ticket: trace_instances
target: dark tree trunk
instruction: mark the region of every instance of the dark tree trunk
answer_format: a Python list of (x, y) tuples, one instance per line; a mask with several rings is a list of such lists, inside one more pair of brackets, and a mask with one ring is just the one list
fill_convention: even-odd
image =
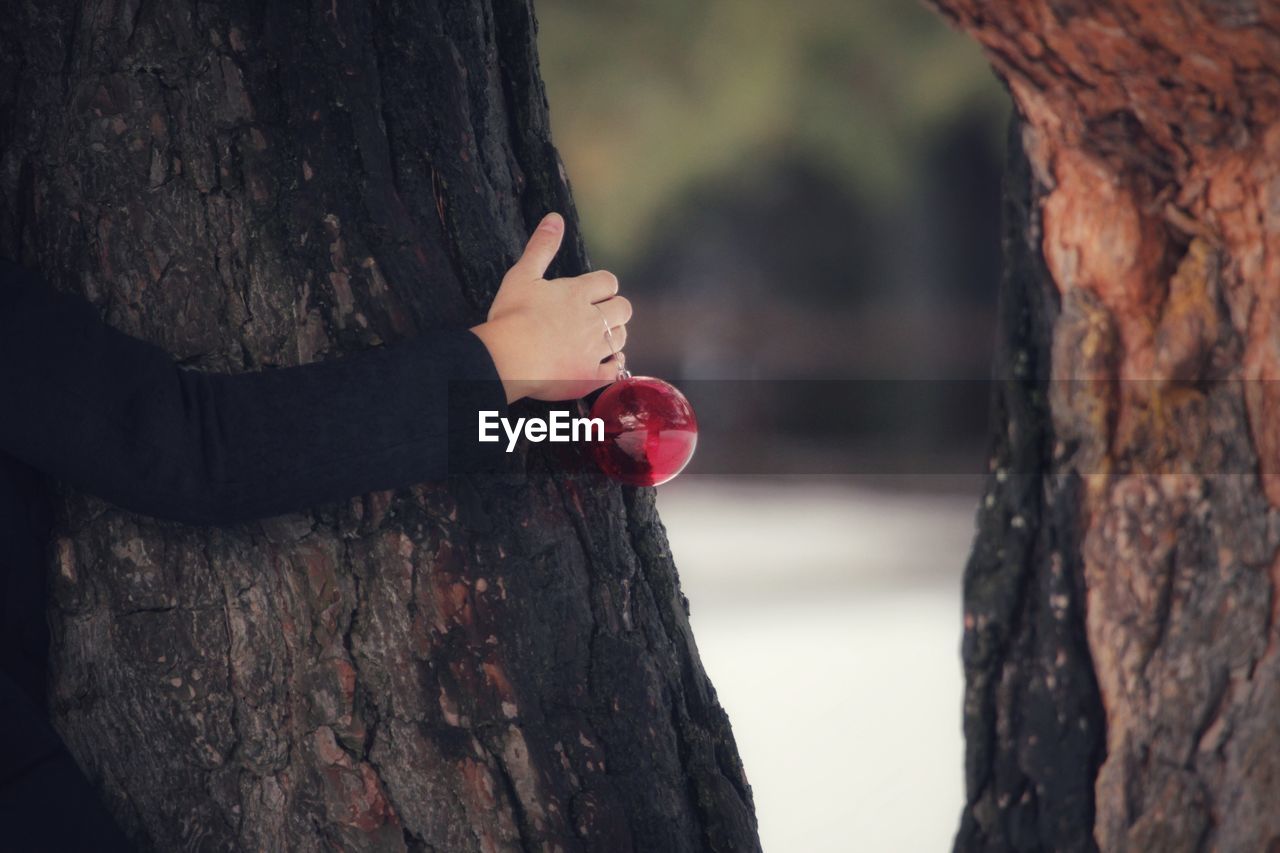
[[(545, 456), (531, 456), (527, 474), (505, 482), (463, 477), (228, 529), (200, 529), (136, 516), (82, 494), (61, 493), (61, 525), (51, 550), (55, 723), (132, 838), (160, 849), (745, 850), (758, 848), (751, 795), (726, 718), (701, 667), (652, 490), (620, 489), (591, 474), (562, 475)], [(273, 3), (115, 0), (8, 1), (0, 25), (0, 250), (40, 270), (55, 287), (85, 293), (117, 328), (157, 343), (204, 370), (244, 371), (323, 359), (442, 327), (476, 323), (533, 224), (551, 208), (568, 214), (569, 236), (553, 274), (587, 270), (566, 180), (550, 138), (531, 10), (523, 0), (474, 0), (419, 4), (357, 0)]]
[(967, 801), (957, 850), (1273, 850), (1280, 841), (1280, 619), (1280, 477), (1280, 345), (1280, 6), (1251, 2), (1087, 2), (935, 0), (946, 16), (981, 42), (1019, 111), (1005, 183), (1006, 239), (991, 475), (965, 580)]

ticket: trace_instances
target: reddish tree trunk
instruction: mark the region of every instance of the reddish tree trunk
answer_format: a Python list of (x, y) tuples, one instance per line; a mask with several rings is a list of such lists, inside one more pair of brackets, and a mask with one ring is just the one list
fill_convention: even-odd
[[(542, 850), (748, 850), (758, 848), (751, 796), (726, 718), (701, 667), (652, 490), (622, 489), (538, 455), (526, 459), (527, 474), (502, 482), (466, 476), (228, 529), (200, 529), (140, 517), (65, 489), (52, 560), (55, 640), (52, 697), (58, 727), (133, 839), (161, 849)], [(113, 324), (208, 370), (253, 370), (323, 359), (438, 328), (477, 322), (532, 225), (549, 208), (568, 214), (570, 234), (554, 272), (573, 275), (588, 268), (565, 176), (551, 142), (528, 2), (503, 0), (415, 4), (353, 0), (307, 3), (65, 0), (8, 4), (0, 24), (0, 250), (40, 270), (55, 287), (85, 293)]]
[(1280, 844), (1279, 644), (1280, 448), (1280, 257), (1280, 7), (1250, 0), (1157, 3), (936, 0), (944, 15), (979, 40), (1012, 94), (1020, 118), (1006, 184), (1007, 256), (993, 470), (966, 579), (965, 649), (968, 800), (957, 849), (1264, 850)]

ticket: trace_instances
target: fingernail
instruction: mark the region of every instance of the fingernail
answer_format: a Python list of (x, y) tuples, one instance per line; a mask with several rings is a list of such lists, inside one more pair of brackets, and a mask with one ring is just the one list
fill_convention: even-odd
[(559, 214), (553, 212), (546, 215), (540, 224), (539, 229), (544, 231), (551, 232), (559, 231), (563, 223), (563, 221)]

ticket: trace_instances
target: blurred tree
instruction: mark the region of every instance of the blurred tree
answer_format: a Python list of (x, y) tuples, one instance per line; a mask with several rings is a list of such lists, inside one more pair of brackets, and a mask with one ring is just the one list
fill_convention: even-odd
[[(756, 850), (753, 803), (728, 723), (699, 660), (652, 490), (626, 490), (530, 456), (527, 474), (501, 482), (467, 476), (229, 529), (200, 529), (139, 517), (75, 492), (61, 495), (54, 578), (52, 706), (56, 724), (133, 839), (163, 850)], [(576, 274), (586, 267), (571, 200), (550, 135), (527, 1), (430, 3), (63, 2), (10, 3), (0, 24), (0, 250), (40, 270), (55, 287), (85, 293), (119, 329), (156, 342), (203, 369), (242, 370), (288, 365), (479, 320), (532, 223), (550, 208), (568, 213), (571, 232), (554, 273)]]
[(659, 220), (650, 248), (627, 274), (649, 295), (666, 296), (714, 294), (717, 299), (744, 302), (770, 298), (779, 290), (803, 307), (834, 311), (863, 306), (877, 298), (886, 298), (891, 288), (884, 261), (877, 251), (887, 238), (868, 204), (852, 195), (840, 181), (807, 158), (763, 162), (731, 179), (693, 186), (688, 194), (672, 199)]
[[(553, 102), (574, 105), (555, 114), (555, 134), (572, 174), (594, 254), (612, 268), (626, 270), (669, 229), (664, 217), (686, 188), (720, 181), (727, 187), (778, 163), (809, 161), (845, 194), (878, 208), (906, 196), (919, 172), (919, 158), (942, 127), (964, 114), (991, 114), (1008, 104), (975, 46), (953, 34), (920, 4), (886, 0), (808, 0), (785, 4), (764, 0), (641, 0), (634, 2), (587, 0), (540, 0), (542, 66)], [(993, 148), (999, 149), (1001, 121), (987, 125)]]
[(1005, 188), (1006, 238), (991, 473), (965, 583), (967, 802), (956, 844), (957, 850), (1274, 850), (1280, 842), (1280, 618), (1280, 387), (1280, 288), (1280, 6), (1246, 0), (1167, 3), (934, 0), (944, 15), (980, 41), (1017, 104)]

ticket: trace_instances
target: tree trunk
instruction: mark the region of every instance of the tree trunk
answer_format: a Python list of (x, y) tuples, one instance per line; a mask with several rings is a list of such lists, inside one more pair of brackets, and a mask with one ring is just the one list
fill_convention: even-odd
[[(505, 482), (466, 476), (228, 529), (201, 529), (139, 517), (82, 494), (65, 492), (50, 558), (54, 639), (52, 698), (56, 725), (131, 837), (158, 849), (531, 850), (756, 850), (752, 798), (726, 718), (702, 669), (652, 490), (619, 488), (590, 473), (567, 474), (546, 452), (526, 458), (527, 474)], [(94, 0), (9, 3), (0, 22), (1, 250), (40, 270), (55, 287), (84, 293), (116, 328), (160, 344), (200, 369), (242, 371), (320, 360), (438, 328), (477, 323), (536, 220), (551, 208), (567, 213), (570, 233), (552, 274), (573, 275), (588, 269), (563, 171), (551, 140), (528, 0), (474, 0), (419, 4), (355, 0), (297, 3)]]
[(1161, 3), (937, 0), (944, 14), (979, 40), (1013, 96), (1018, 114), (1006, 178), (1006, 254), (991, 470), (965, 583), (967, 800), (957, 850), (1270, 850), (1280, 843), (1280, 619), (1280, 476), (1280, 345), (1280, 7), (1248, 0)]

